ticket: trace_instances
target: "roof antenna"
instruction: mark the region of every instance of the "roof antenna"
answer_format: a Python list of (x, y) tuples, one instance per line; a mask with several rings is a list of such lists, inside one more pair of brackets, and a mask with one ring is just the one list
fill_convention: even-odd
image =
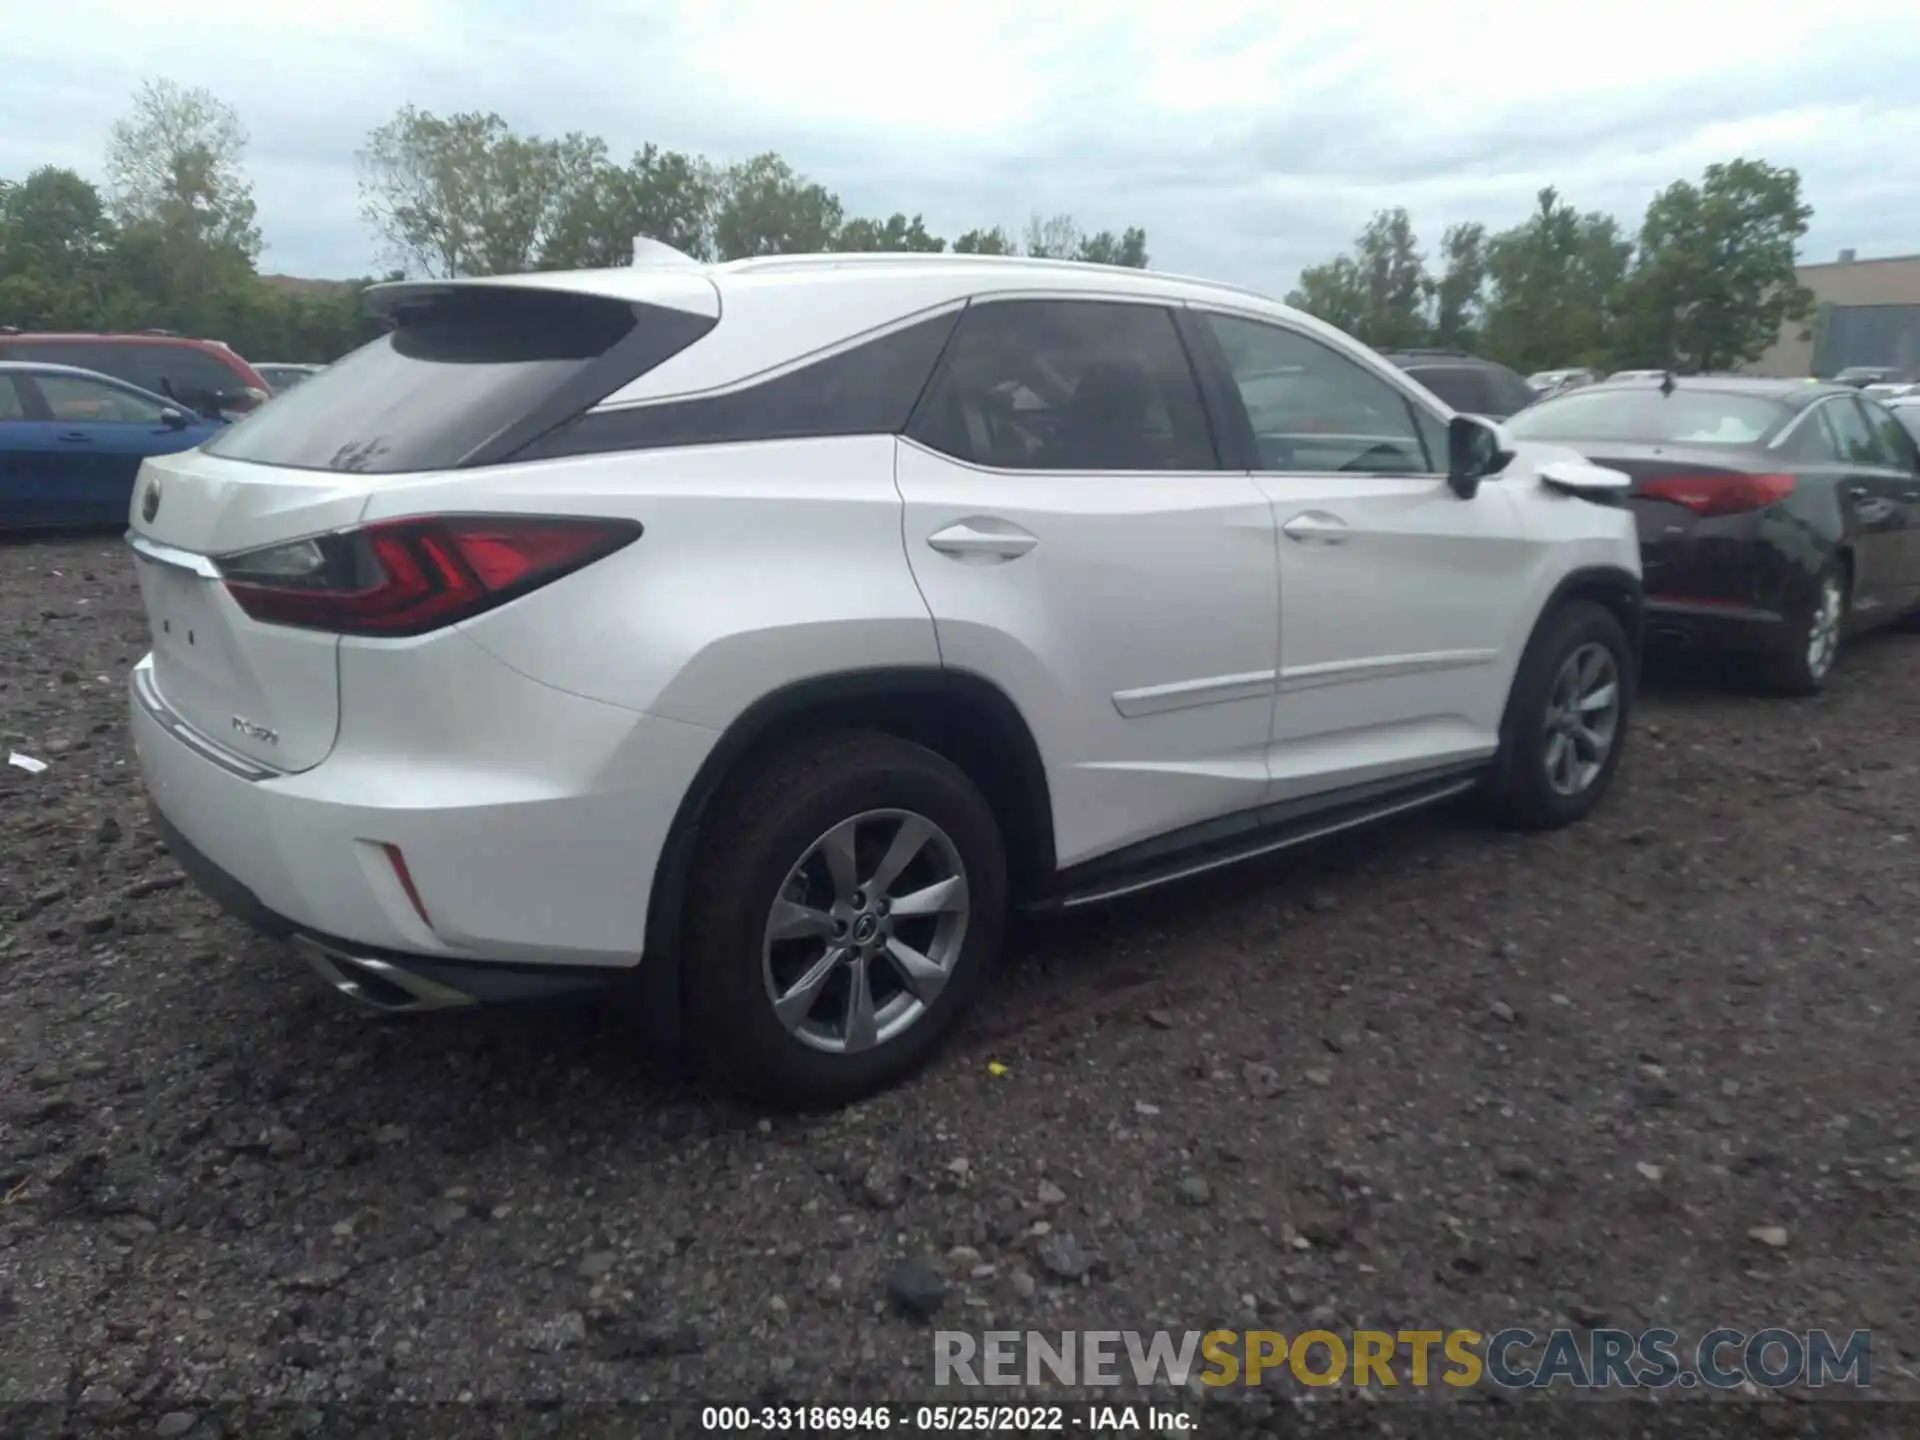
[(1659, 388), (1663, 396), (1670, 396), (1675, 388), (1675, 378), (1670, 368), (1663, 372), (1663, 378)]

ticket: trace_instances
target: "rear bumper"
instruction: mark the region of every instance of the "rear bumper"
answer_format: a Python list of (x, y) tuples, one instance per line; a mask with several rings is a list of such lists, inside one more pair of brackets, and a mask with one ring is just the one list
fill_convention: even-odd
[(1771, 651), (1790, 640), (1788, 620), (1802, 613), (1810, 599), (1821, 559), (1805, 525), (1782, 505), (1747, 514), (1690, 521), (1685, 535), (1650, 538), (1648, 530), (1662, 528), (1658, 516), (1648, 512), (1648, 502), (1639, 502), (1648, 640), (1652, 643), (1680, 643), (1738, 651)]
[(632, 970), (644, 951), (650, 886), (678, 805), (716, 738), (712, 732), (566, 694), (513, 673), (465, 639), (452, 636), (384, 677), (406, 676), (400, 687), (348, 698), (341, 737), (326, 761), (296, 774), (246, 775), (170, 713), (146, 659), (136, 668), (130, 716), (134, 745), (163, 834), (195, 883), (225, 907), (269, 935), (306, 935), (342, 955), (389, 961), (430, 976), (434, 966)]
[(320, 977), (339, 993), (364, 1008), (387, 1013), (415, 1012), (578, 995), (627, 983), (634, 972), (609, 968), (510, 964), (486, 961), (460, 961), (392, 951), (307, 931), (270, 909), (237, 877), (221, 868), (193, 843), (154, 805), (149, 816), (170, 853), (195, 885), (229, 913), (271, 939), (290, 940)]
[(1645, 604), (1645, 634), (1648, 645), (1680, 645), (1741, 652), (1769, 652), (1787, 640), (1784, 618), (1779, 612), (1735, 604), (1650, 596)]

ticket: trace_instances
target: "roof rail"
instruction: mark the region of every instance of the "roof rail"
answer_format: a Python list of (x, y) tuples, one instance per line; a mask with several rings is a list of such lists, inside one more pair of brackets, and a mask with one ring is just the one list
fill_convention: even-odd
[(746, 273), (861, 266), (910, 268), (917, 265), (1045, 270), (1065, 268), (1080, 272), (1095, 270), (1137, 277), (1149, 282), (1166, 282), (1205, 288), (1225, 294), (1241, 295), (1274, 304), (1274, 296), (1250, 287), (1177, 272), (1050, 257), (981, 254), (966, 252), (848, 252), (813, 252), (745, 257), (715, 265), (719, 271)]

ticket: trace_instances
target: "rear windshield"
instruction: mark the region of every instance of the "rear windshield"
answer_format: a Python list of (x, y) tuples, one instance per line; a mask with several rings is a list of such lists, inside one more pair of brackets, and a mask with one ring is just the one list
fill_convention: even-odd
[[(599, 298), (552, 292), (475, 289), (455, 292), (398, 314), (396, 328), (280, 394), (204, 447), (214, 455), (284, 467), (379, 474), (458, 467), (497, 436), (532, 417), (636, 331), (645, 313), (678, 338), (665, 353), (679, 349), (711, 324), (677, 312), (659, 312)], [(578, 402), (584, 408), (648, 366), (641, 363)], [(665, 354), (654, 352), (647, 361), (656, 364)]]
[(1679, 389), (1664, 395), (1659, 388), (1587, 388), (1539, 403), (1508, 421), (1509, 432), (1519, 438), (1535, 440), (1613, 440), (1630, 442), (1745, 446), (1760, 442), (1788, 418), (1787, 408), (1768, 398), (1727, 392)]

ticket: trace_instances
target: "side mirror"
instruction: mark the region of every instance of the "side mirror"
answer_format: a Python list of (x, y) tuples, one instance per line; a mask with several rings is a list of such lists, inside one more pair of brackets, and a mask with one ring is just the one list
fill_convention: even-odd
[(182, 430), (189, 424), (189, 416), (181, 410), (173, 407), (165, 407), (160, 413), (161, 423), (167, 428), (173, 430)]
[(1456, 414), (1448, 425), (1448, 484), (1461, 499), (1473, 499), (1483, 479), (1499, 473), (1512, 456), (1498, 427), (1474, 416)]

